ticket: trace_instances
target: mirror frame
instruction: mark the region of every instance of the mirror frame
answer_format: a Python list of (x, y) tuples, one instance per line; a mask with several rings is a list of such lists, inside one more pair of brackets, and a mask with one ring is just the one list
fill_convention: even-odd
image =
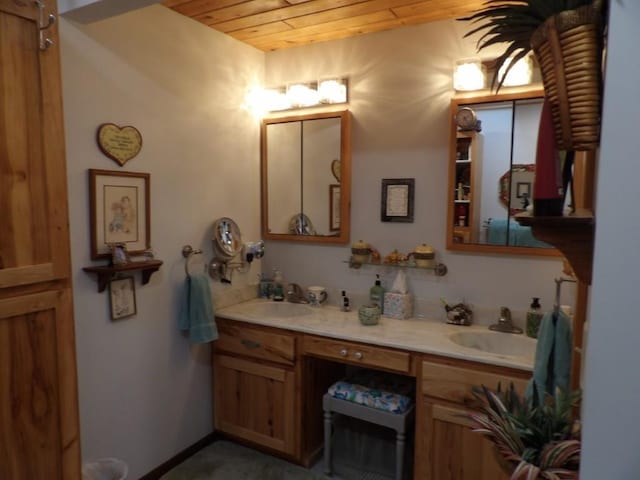
[(447, 213), (446, 246), (447, 250), (474, 253), (557, 257), (562, 256), (561, 252), (555, 248), (549, 248), (491, 245), (475, 243), (459, 243), (453, 241), (454, 226), (450, 220), (454, 215), (454, 204), (453, 200), (455, 193), (456, 144), (457, 128), (454, 117), (460, 107), (482, 103), (487, 103), (540, 98), (544, 97), (544, 89), (538, 89), (512, 91), (499, 94), (467, 95), (454, 97), (451, 101), (449, 120), (450, 128), (449, 157), (447, 198)]
[[(338, 111), (329, 111), (298, 115), (280, 116), (263, 119), (261, 129), (261, 213), (262, 235), (263, 239), (311, 243), (344, 244), (349, 243), (350, 237), (351, 173), (351, 163), (350, 114), (349, 110), (340, 110)], [(341, 118), (341, 132), (340, 147), (341, 151), (340, 166), (340, 234), (335, 236), (315, 235), (276, 234), (268, 231), (268, 169), (267, 146), (267, 126), (273, 124), (309, 120), (325, 119), (328, 118)]]

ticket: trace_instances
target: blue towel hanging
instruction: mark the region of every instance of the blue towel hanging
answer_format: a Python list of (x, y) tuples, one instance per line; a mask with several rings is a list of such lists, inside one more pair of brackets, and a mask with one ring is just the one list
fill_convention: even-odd
[(208, 278), (203, 272), (199, 274), (187, 275), (185, 283), (185, 291), (183, 296), (179, 320), (179, 330), (188, 330), (191, 342), (196, 343), (206, 343), (217, 339), (218, 335)]
[(555, 396), (557, 387), (568, 393), (570, 384), (572, 337), (569, 317), (562, 311), (557, 310), (546, 313), (541, 322), (534, 364), (533, 376), (527, 387), (526, 398), (532, 398), (534, 391), (533, 386), (535, 383), (538, 403), (542, 404), (547, 393)]

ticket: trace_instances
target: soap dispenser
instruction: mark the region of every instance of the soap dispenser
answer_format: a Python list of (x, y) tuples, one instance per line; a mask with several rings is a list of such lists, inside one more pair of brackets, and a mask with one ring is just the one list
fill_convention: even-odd
[(385, 289), (382, 287), (379, 274), (376, 274), (376, 278), (374, 286), (371, 287), (370, 292), (370, 300), (373, 305), (377, 305), (382, 313), (384, 313), (383, 306), (384, 308), (384, 299)]
[(533, 338), (537, 338), (541, 322), (543, 316), (541, 311), (541, 307), (538, 297), (533, 297), (532, 302), (526, 316), (526, 335)]

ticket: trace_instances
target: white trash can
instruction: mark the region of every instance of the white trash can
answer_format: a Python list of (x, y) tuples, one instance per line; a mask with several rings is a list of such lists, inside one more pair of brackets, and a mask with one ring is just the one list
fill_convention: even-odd
[(121, 460), (114, 458), (103, 458), (85, 463), (82, 467), (82, 480), (126, 480), (128, 473), (128, 465)]

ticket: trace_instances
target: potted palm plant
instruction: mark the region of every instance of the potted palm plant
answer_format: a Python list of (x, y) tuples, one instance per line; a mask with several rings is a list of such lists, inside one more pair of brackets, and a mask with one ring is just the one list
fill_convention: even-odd
[[(499, 89), (507, 73), (518, 60), (533, 52), (540, 66), (546, 95), (551, 105), (558, 148), (565, 150), (594, 150), (599, 143), (602, 57), (604, 38), (604, 25), (603, 18), (607, 0), (487, 0), (481, 10), (459, 20), (472, 22), (475, 26), (465, 36), (482, 33), (478, 43), (478, 50), (497, 44), (506, 44), (505, 50), (497, 59), (492, 85)], [(502, 65), (507, 65), (501, 78), (498, 73)]]
[(510, 480), (555, 480), (578, 479), (581, 447), (579, 422), (574, 413), (580, 400), (580, 391), (565, 393), (559, 389), (554, 396), (546, 394), (546, 401), (542, 404), (538, 404), (538, 396), (536, 392), (530, 397), (519, 397), (512, 384), (504, 392), (499, 385), (497, 391), (492, 391), (485, 387), (475, 387), (473, 394), (478, 403), (475, 410), (469, 416), (473, 425), (472, 430), (485, 436), (494, 443), (497, 456), (502, 467), (510, 476)]

